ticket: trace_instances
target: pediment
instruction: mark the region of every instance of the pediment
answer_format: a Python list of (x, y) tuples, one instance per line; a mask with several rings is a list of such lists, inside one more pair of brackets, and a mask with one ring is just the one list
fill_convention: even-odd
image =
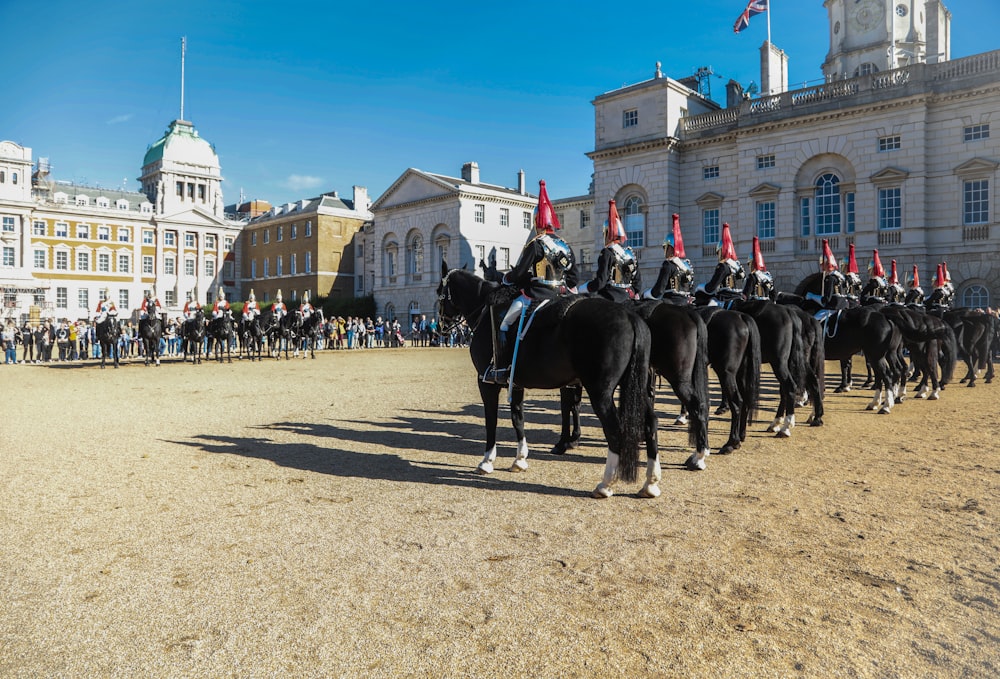
[(167, 215), (157, 215), (156, 222), (161, 225), (177, 224), (186, 226), (201, 227), (224, 227), (228, 224), (223, 220), (216, 217), (211, 213), (198, 208), (194, 208)]
[(995, 171), (1000, 163), (980, 158), (974, 158), (961, 164), (954, 169), (954, 173), (958, 175), (965, 175), (986, 174)]
[(909, 177), (909, 172), (895, 167), (886, 167), (870, 177), (871, 181), (877, 184), (900, 183)]
[(416, 169), (410, 168), (379, 197), (372, 206), (372, 211), (384, 209), (420, 201), (448, 196), (459, 196), (459, 190), (457, 186), (445, 182), (434, 176)]
[(768, 198), (772, 198), (777, 196), (781, 189), (781, 187), (772, 183), (764, 182), (755, 187), (748, 192), (749, 196), (756, 199)]
[(724, 201), (724, 196), (715, 192), (706, 192), (694, 201), (700, 207), (712, 207), (720, 205)]

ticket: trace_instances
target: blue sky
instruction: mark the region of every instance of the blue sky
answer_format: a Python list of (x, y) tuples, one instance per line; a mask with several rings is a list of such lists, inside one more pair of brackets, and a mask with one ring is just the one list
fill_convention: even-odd
[[(532, 191), (543, 177), (554, 199), (587, 193), (592, 167), (585, 153), (594, 148), (593, 98), (601, 93), (651, 78), (658, 60), (667, 76), (681, 79), (703, 66), (713, 67), (712, 96), (722, 102), (726, 81), (759, 82), (759, 48), (766, 36), (766, 18), (761, 14), (738, 36), (731, 29), (746, 0), (705, 0), (683, 3), (635, 1), (621, 5), (576, 1), (485, 3), (202, 1), (81, 3), (57, 0), (33, 4), (0, 0), (0, 25), (4, 26), (6, 63), (0, 73), (4, 104), (0, 109), (0, 136), (32, 148), (34, 158), (49, 157), (56, 179), (135, 190), (144, 152), (180, 113), (180, 37), (187, 36), (185, 116), (217, 150), (223, 168), (225, 202), (234, 203), (241, 195), (282, 203), (336, 189), (349, 196), (353, 185), (366, 186), (374, 200), (409, 167), (456, 175), (465, 161), (478, 161), (483, 181), (513, 187), (518, 169), (524, 169)], [(821, 0), (772, 0), (772, 41), (790, 55), (789, 80), (793, 87), (818, 83), (828, 48), (827, 13)], [(995, 0), (945, 0), (952, 17), (952, 59), (999, 48), (1000, 3)]]

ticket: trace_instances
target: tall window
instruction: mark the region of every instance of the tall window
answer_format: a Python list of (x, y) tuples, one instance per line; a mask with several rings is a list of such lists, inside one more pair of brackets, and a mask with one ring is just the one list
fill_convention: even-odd
[(68, 237), (68, 224), (64, 222), (57, 222), (55, 225), (55, 236), (58, 238), (64, 238)]
[(276, 257), (275, 276), (283, 276), (283, 263), (281, 255), (277, 255)]
[(36, 236), (45, 236), (46, 232), (46, 222), (42, 221), (33, 221), (32, 234)]
[(384, 253), (384, 272), (386, 276), (392, 277), (396, 275), (396, 251), (397, 247), (394, 243), (386, 246)]
[(643, 204), (640, 197), (634, 195), (626, 198), (624, 205), (625, 219), (625, 229), (627, 237), (627, 246), (634, 248), (640, 248), (644, 246), (644, 239), (645, 217), (642, 210)]
[(421, 235), (415, 234), (411, 239), (407, 246), (406, 255), (406, 274), (410, 276), (419, 275), (423, 269), (423, 243)]
[(176, 294), (174, 290), (166, 290), (164, 293), (164, 301), (167, 307), (172, 307), (176, 306)]
[(216, 272), (216, 263), (214, 259), (206, 258), (204, 261), (204, 275), (209, 278), (214, 277)]
[(505, 227), (509, 226), (509, 208), (501, 208), (499, 212), (499, 218), (500, 226)]
[(623, 128), (627, 128), (636, 127), (638, 124), (638, 109), (631, 109), (623, 111)]
[(265, 278), (269, 277), (269, 258), (263, 258), (263, 277)]
[(68, 308), (68, 289), (65, 287), (56, 287), (56, 307), (60, 309), (64, 309)]
[(842, 215), (841, 210), (840, 179), (830, 172), (817, 179), (815, 187), (815, 201), (816, 235), (821, 236), (839, 234), (841, 230), (841, 221)]
[(269, 241), (269, 229), (265, 229), (263, 232), (263, 243), (268, 245)]
[(184, 274), (187, 276), (196, 276), (196, 264), (194, 258), (185, 258), (184, 265)]
[(33, 256), (33, 263), (35, 269), (42, 269), (46, 268), (46, 252), (43, 250), (35, 250)]
[(279, 242), (283, 241), (283, 225), (278, 225), (276, 231), (276, 240)]
[(118, 234), (118, 242), (130, 242), (131, 238), (131, 233), (129, 227), (119, 227), (117, 234)]
[(154, 274), (154, 260), (153, 256), (149, 255), (142, 255), (142, 274)]
[(5, 232), (11, 232), (11, 233), (15, 231), (15, 221), (14, 217), (10, 216), (4, 216), (2, 219), (2, 231)]
[(757, 235), (761, 240), (767, 240), (774, 239), (776, 235), (776, 205), (774, 201), (761, 201), (756, 204), (756, 211), (757, 223), (756, 227)]
[(590, 227), (591, 217), (591, 213), (587, 210), (580, 210), (580, 229), (586, 229)]
[(58, 270), (68, 270), (68, 251), (55, 251), (55, 268)]
[(213, 234), (206, 234), (204, 237), (204, 245), (205, 249), (212, 250), (216, 249), (217, 245), (216, 236)]
[(474, 219), (475, 223), (484, 224), (485, 222), (485, 204), (475, 204), (474, 209)]
[(130, 301), (129, 298), (129, 289), (119, 289), (119, 306), (123, 309), (128, 309)]
[(703, 245), (710, 246), (716, 245), (720, 242), (721, 236), (720, 210), (717, 208), (705, 209), (702, 214), (702, 221)]
[(292, 239), (296, 239), (297, 237), (297, 223), (292, 223), (290, 229), (290, 238)]
[(801, 234), (804, 238), (810, 236), (811, 232), (811, 198), (805, 197), (800, 199), (800, 218)]
[(305, 273), (312, 273), (312, 263), (311, 252), (307, 251), (305, 254)]
[(164, 275), (176, 275), (176, 261), (174, 257), (169, 256), (164, 258)]
[(305, 237), (311, 237), (312, 233), (312, 225), (311, 220), (307, 220), (305, 224)]
[(878, 230), (898, 229), (902, 227), (901, 192), (901, 187), (891, 187), (878, 189)]
[(165, 246), (174, 247), (176, 244), (176, 232), (172, 231), (166, 231), (164, 234), (164, 242)]
[(257, 278), (257, 259), (253, 259), (251, 262), (251, 272), (250, 276), (253, 280)]
[(107, 226), (98, 226), (98, 240), (105, 241), (110, 241), (110, 228)]
[(530, 230), (532, 227), (532, 213), (528, 211), (523, 211), (523, 228)]
[(195, 233), (185, 233), (184, 238), (186, 248), (195, 248)]
[(2, 265), (5, 267), (14, 267), (16, 262), (15, 249), (13, 246), (4, 246), (2, 253)]
[(290, 254), (289, 267), (289, 274), (293, 275), (297, 274), (297, 257), (295, 253)]
[(500, 270), (505, 270), (510, 268), (510, 249), (506, 247), (498, 248), (497, 261), (497, 268)]
[(988, 223), (989, 219), (989, 179), (979, 179), (964, 182), (963, 193), (963, 223), (967, 225)]
[(124, 254), (120, 254), (118, 257), (118, 272), (123, 273), (129, 273), (131, 269), (130, 263), (131, 261), (130, 255)]
[(145, 244), (150, 245), (154, 244), (154, 232), (151, 230), (142, 230), (142, 243)]
[(84, 223), (76, 224), (76, 239), (88, 239), (90, 236), (90, 226)]
[(78, 289), (78, 305), (80, 308), (87, 309), (89, 308), (89, 290), (85, 288)]
[(90, 265), (90, 253), (85, 251), (81, 251), (77, 253), (77, 263), (76, 267), (78, 271), (89, 271)]

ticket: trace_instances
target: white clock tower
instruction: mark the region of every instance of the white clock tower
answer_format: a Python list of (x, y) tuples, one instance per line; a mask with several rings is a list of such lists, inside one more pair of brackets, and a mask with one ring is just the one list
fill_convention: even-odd
[(825, 0), (824, 5), (828, 10), (830, 30), (830, 50), (822, 68), (827, 80), (850, 78), (920, 62), (936, 63), (950, 59), (950, 14), (941, 0)]

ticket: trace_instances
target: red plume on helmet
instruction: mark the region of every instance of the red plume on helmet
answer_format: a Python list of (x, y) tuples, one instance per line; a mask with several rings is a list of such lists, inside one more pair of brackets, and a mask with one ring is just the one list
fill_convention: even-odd
[(540, 185), (538, 205), (535, 216), (535, 228), (540, 231), (544, 230), (547, 233), (552, 234), (556, 230), (561, 228), (558, 218), (547, 193), (546, 188), (546, 184), (544, 180), (540, 180), (539, 185)]
[(609, 200), (609, 213), (605, 228), (605, 245), (609, 245), (613, 243), (623, 243), (628, 239), (618, 213), (615, 200)]
[(942, 264), (937, 264), (936, 275), (934, 283), (934, 288), (940, 288), (944, 287), (947, 281), (945, 277), (943, 266)]
[(732, 260), (738, 259), (731, 235), (730, 230), (730, 226), (728, 223), (724, 223), (722, 229), (722, 237), (719, 252), (719, 261)]
[(942, 265), (942, 269), (944, 277), (945, 282), (951, 282), (951, 277), (947, 266), (947, 262), (943, 260)]
[(680, 224), (679, 215), (676, 213), (672, 214), (673, 244), (675, 256), (681, 259), (685, 259), (686, 257)]
[(883, 266), (880, 260), (879, 254), (877, 249), (873, 249), (873, 254), (872, 275), (878, 277), (885, 277), (885, 271)]
[(829, 273), (838, 270), (838, 263), (831, 250), (828, 239), (822, 239), (822, 257), (820, 262), (822, 272)]
[(912, 270), (912, 280), (910, 284), (911, 288), (916, 288), (920, 287), (918, 265), (914, 264)]
[(855, 254), (855, 246), (852, 242), (850, 245), (849, 243), (848, 267), (847, 269), (848, 273), (858, 274), (859, 272)]
[(753, 271), (767, 271), (760, 248), (759, 238), (755, 235), (753, 238), (753, 245), (751, 269)]
[(887, 282), (891, 285), (898, 285), (899, 282), (897, 272), (897, 264), (895, 259), (891, 260), (890, 274)]

